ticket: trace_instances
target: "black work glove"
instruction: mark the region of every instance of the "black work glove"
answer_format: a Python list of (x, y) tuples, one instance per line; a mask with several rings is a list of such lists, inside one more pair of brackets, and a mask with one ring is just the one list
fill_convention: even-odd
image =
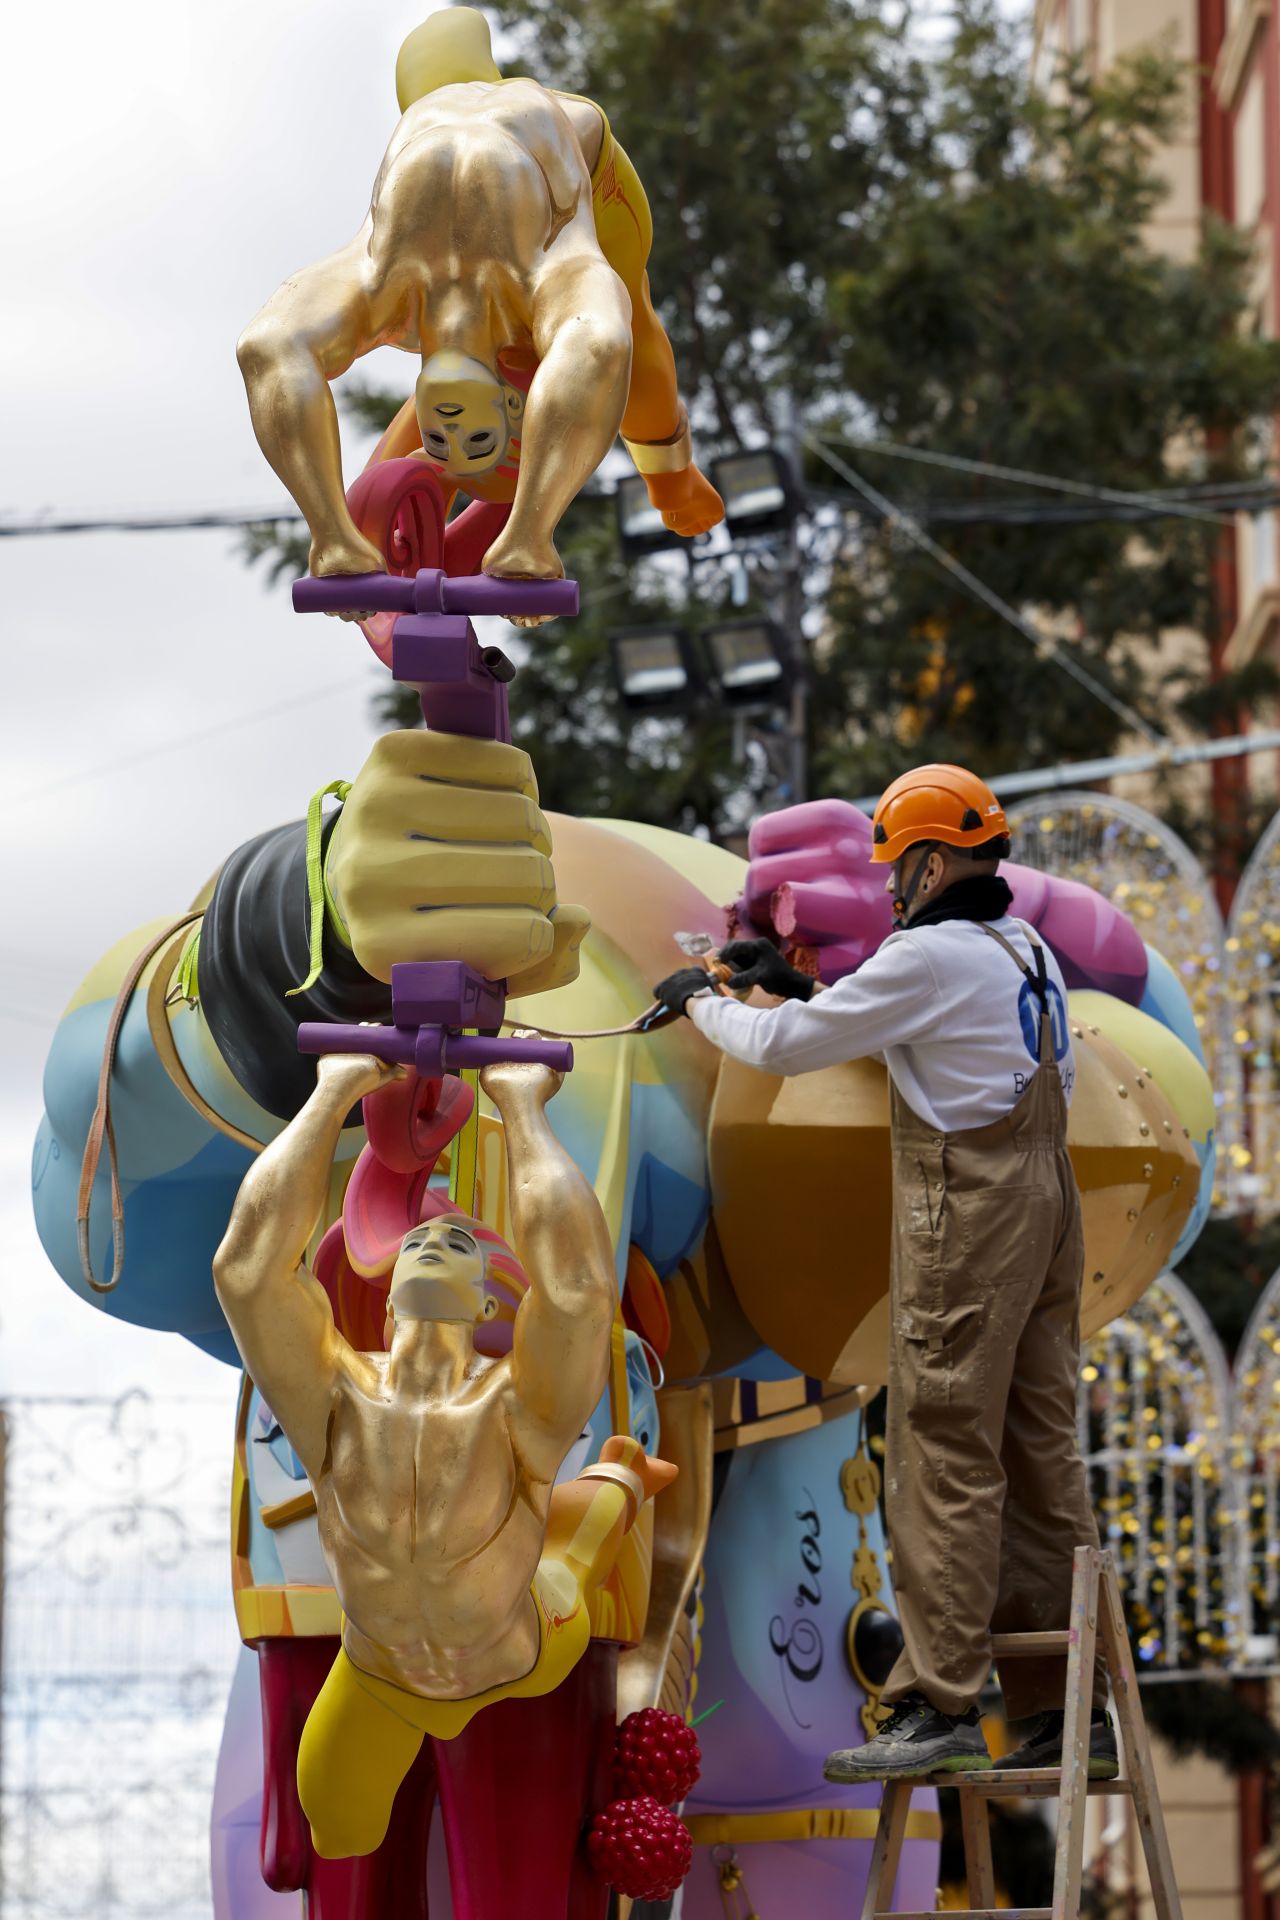
[(717, 957), (724, 964), (734, 969), (726, 983), (731, 991), (738, 992), (758, 986), (771, 995), (808, 1001), (811, 997), (816, 983), (812, 978), (791, 966), (768, 938), (759, 938), (730, 941), (719, 950)]
[(702, 967), (686, 967), (668, 976), (653, 988), (655, 999), (675, 1013), (682, 1014), (687, 1011), (687, 1003), (690, 998), (714, 986), (713, 977)]

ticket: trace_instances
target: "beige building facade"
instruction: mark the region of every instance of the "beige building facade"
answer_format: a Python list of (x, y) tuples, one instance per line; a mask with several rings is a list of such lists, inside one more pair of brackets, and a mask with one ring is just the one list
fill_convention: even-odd
[[(1126, 54), (1155, 43), (1187, 61), (1181, 132), (1159, 155), (1169, 194), (1152, 222), (1150, 241), (1177, 261), (1193, 259), (1207, 213), (1232, 222), (1251, 238), (1255, 256), (1248, 323), (1265, 337), (1280, 337), (1280, 0), (1036, 0), (1033, 60), (1038, 82), (1048, 90), (1064, 55), (1081, 54), (1100, 72)], [(1270, 1836), (1266, 1784), (1259, 1776), (1238, 1782), (1204, 1758), (1177, 1759), (1153, 1742), (1184, 1913), (1193, 1920), (1274, 1920), (1276, 1900), (1258, 1870), (1259, 1853)], [(1280, 514), (1240, 514), (1222, 543), (1217, 579), (1221, 630), (1209, 638), (1211, 666), (1222, 672), (1266, 656), (1280, 664)], [(1128, 1803), (1100, 1799), (1090, 1804), (1094, 1864), (1123, 1911), (1140, 1920), (1152, 1911)], [(1217, 763), (1202, 784), (1206, 800), (1223, 804), (1227, 782), (1246, 782), (1276, 804), (1276, 757), (1259, 753), (1247, 761)], [(1280, 422), (1263, 419), (1257, 428), (1280, 478)], [(1193, 635), (1169, 636), (1164, 653), (1200, 651)], [(1244, 715), (1245, 724), (1275, 724), (1271, 714)]]
[[(1036, 0), (1033, 56), (1037, 78), (1048, 89), (1063, 56), (1081, 53), (1101, 72), (1126, 54), (1154, 44), (1170, 49), (1187, 61), (1181, 130), (1159, 157), (1170, 192), (1152, 222), (1151, 242), (1177, 260), (1194, 258), (1204, 217), (1213, 212), (1250, 236), (1255, 255), (1248, 323), (1267, 338), (1280, 337), (1280, 0)], [(1280, 513), (1238, 514), (1233, 533), (1223, 544), (1218, 573), (1221, 630), (1209, 640), (1214, 669), (1233, 670), (1261, 656), (1280, 664)], [(1215, 797), (1224, 797), (1224, 782), (1247, 779), (1261, 796), (1276, 799), (1276, 762), (1270, 754), (1242, 763), (1219, 763), (1214, 776)], [(1280, 424), (1261, 419), (1257, 429), (1280, 479)], [(1274, 724), (1273, 714), (1245, 716), (1256, 724)]]

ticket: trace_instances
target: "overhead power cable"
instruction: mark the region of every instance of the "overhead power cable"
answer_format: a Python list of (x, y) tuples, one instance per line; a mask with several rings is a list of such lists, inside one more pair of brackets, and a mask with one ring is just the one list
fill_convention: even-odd
[[(1139, 523), (1185, 517), (1181, 501), (1159, 505), (1067, 497), (1047, 499), (1041, 495), (993, 495), (903, 497), (897, 504), (921, 525), (1026, 526), (1044, 527), (1092, 525), (1115, 522)], [(1223, 509), (1228, 516), (1237, 512), (1256, 513), (1280, 507), (1280, 488), (1269, 487)], [(879, 517), (868, 502), (839, 497), (844, 510), (874, 519)], [(1219, 517), (1215, 509), (1194, 517), (1221, 528), (1229, 525), (1229, 518)], [(1214, 503), (1206, 499), (1206, 509)]]
[(260, 512), (215, 510), (194, 512), (186, 515), (149, 515), (90, 517), (57, 520), (41, 518), (25, 521), (0, 519), (0, 537), (34, 537), (99, 532), (156, 532), (221, 529), (239, 530), (254, 526), (302, 522), (302, 514), (290, 506)]
[[(889, 457), (1012, 481), (1106, 507), (1102, 513), (1064, 501), (1050, 504), (1018, 497), (941, 496), (898, 503), (920, 524), (1090, 524), (1099, 520), (1145, 520), (1177, 516), (1228, 528), (1240, 512), (1255, 513), (1280, 508), (1280, 483), (1262, 480), (1143, 491), (1117, 489), (872, 438), (816, 434), (823, 444), (850, 447)], [(195, 510), (186, 514), (83, 515), (73, 518), (37, 517), (25, 520), (0, 517), (0, 538), (30, 538), (103, 532), (145, 533), (244, 529), (267, 525), (301, 525), (302, 517), (292, 505), (261, 510)]]
[(113, 760), (78, 770), (38, 788), (19, 794), (15, 803), (19, 808), (39, 802), (55, 794), (91, 781), (106, 779), (149, 760), (156, 759), (224, 735), (244, 730), (266, 720), (290, 713), (360, 687), (368, 689), (368, 676), (363, 674), (341, 679), (318, 688), (290, 695), (287, 699), (265, 706), (259, 706), (206, 727), (161, 741)]
[[(988, 783), (1000, 798), (1043, 794), (1138, 773), (1154, 772), (1280, 750), (1280, 728), (1183, 745), (1167, 744), (1159, 750), (1060, 764), (1049, 768), (988, 777)], [(879, 802), (879, 794), (861, 796), (854, 804), (866, 813), (873, 813)]]
[(813, 452), (878, 509), (883, 517), (962, 584), (976, 598), (1032, 645), (1039, 657), (1052, 661), (1128, 726), (1158, 748), (1166, 744), (1163, 736), (1091, 673), (1052, 635), (1042, 632), (938, 543), (914, 520), (822, 442), (805, 435), (804, 442)]
[[(1251, 510), (1254, 504), (1251, 499), (1236, 508), (1211, 509), (1195, 504), (1194, 488), (1142, 491), (1118, 489), (1087, 482), (1068, 480), (1035, 471), (909, 446), (892, 441), (841, 434), (824, 436), (836, 444), (904, 460), (1015, 481), (1042, 489), (1136, 507), (1157, 508), (1163, 514), (1194, 519), (1222, 526), (1233, 525), (1234, 512)], [(1263, 494), (1258, 507), (1275, 505), (1275, 489), (1264, 482), (1242, 482), (1208, 486), (1203, 490), (1212, 496), (1228, 495), (1237, 486), (1243, 494), (1251, 488)]]

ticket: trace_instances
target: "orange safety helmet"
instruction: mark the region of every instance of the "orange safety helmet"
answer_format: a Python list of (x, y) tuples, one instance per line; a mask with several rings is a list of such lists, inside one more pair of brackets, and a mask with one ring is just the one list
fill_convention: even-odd
[(1005, 812), (987, 784), (965, 768), (937, 762), (911, 770), (894, 781), (881, 796), (873, 817), (873, 864), (895, 864), (911, 847), (923, 843), (939, 843), (973, 851), (981, 848), (983, 858), (1003, 859), (1009, 853), (1008, 826)]

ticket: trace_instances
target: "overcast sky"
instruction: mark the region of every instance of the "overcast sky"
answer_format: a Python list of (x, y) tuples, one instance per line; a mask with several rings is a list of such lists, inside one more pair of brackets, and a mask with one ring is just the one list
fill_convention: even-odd
[[(72, 1), (14, 10), (6, 30), (0, 313), (0, 515), (6, 518), (266, 507), (284, 498), (254, 442), (233, 350), (238, 331), (288, 272), (350, 238), (362, 219), (376, 167), (397, 116), (393, 75), (397, 45), (422, 14), (415, 4), (352, 7), (349, 0), (125, 0), (115, 7)], [(178, 1340), (115, 1325), (71, 1296), (47, 1264), (31, 1223), (27, 1184), (43, 1062), (61, 1008), (99, 952), (144, 919), (179, 911), (231, 847), (265, 826), (300, 814), (315, 787), (358, 770), (373, 737), (367, 709), (378, 670), (357, 630), (336, 621), (293, 616), (283, 587), (269, 592), (239, 561), (232, 536), (215, 533), (0, 539), (5, 675), (0, 715), (3, 779), (0, 964), (0, 1392), (109, 1391), (147, 1381), (174, 1390), (228, 1391), (231, 1375)], [(406, 380), (412, 363), (387, 351), (365, 367)]]

